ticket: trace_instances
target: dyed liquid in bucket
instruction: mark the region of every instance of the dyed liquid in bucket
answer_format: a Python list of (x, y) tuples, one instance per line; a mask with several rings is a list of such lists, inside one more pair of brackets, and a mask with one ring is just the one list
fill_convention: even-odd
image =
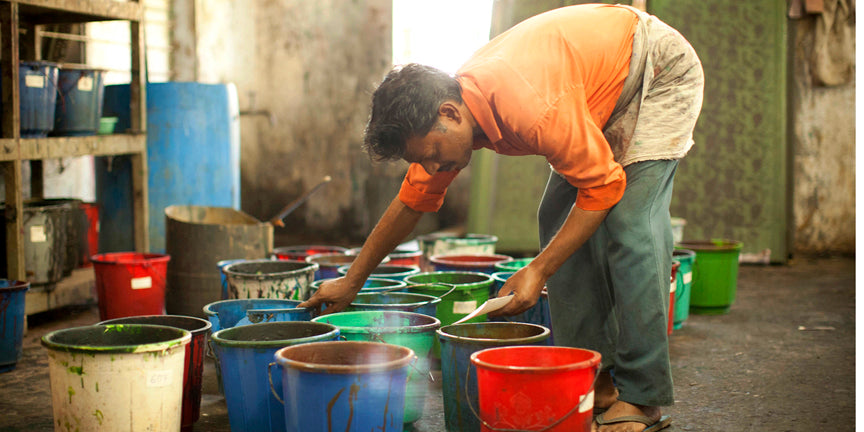
[(275, 361), (282, 367), (283, 373), (281, 383), (284, 390), (286, 427), (287, 432), (334, 431), (403, 431), (403, 425), (406, 382), (409, 365), (416, 357), (410, 348), (381, 343), (348, 341), (344, 342), (325, 342), (287, 347), (275, 353)]
[(544, 430), (552, 432), (590, 432), (594, 394), (593, 385), (601, 357), (596, 351), (564, 347), (534, 347), (514, 346), (488, 349), (471, 354), (471, 362), (476, 367), (479, 401), (479, 414), (483, 422), (482, 431), (492, 431), (500, 428), (523, 430)]
[[(277, 350), (287, 346), (336, 340), (339, 334), (339, 330), (330, 324), (306, 322), (275, 322), (236, 327), (219, 331), (212, 335), (212, 340), (221, 373), (221, 379), (228, 412), (230, 427), (233, 432), (280, 432), (285, 430), (285, 411), (283, 406), (270, 390), (271, 382), (267, 367), (272, 361)], [(273, 380), (273, 391), (281, 398), (283, 394), (281, 380)]]
[(512, 257), (504, 255), (488, 254), (461, 254), (459, 255), (438, 255), (430, 257), (430, 262), (433, 264), (435, 271), (470, 271), (491, 274), (495, 272), (495, 266), (512, 261)]
[(409, 423), (418, 420), (422, 417), (428, 386), (428, 377), (430, 366), (428, 357), (435, 339), (435, 332), (440, 326), (440, 321), (433, 317), (417, 313), (394, 311), (369, 311), (344, 312), (316, 317), (313, 322), (326, 322), (339, 328), (340, 334), (350, 341), (365, 341), (386, 343), (409, 348), (419, 357), (408, 372), (405, 401), (404, 422)]
[(304, 262), (308, 256), (326, 253), (347, 253), (347, 248), (336, 246), (314, 245), (301, 245), (299, 246), (292, 246), (275, 248), (272, 253), (277, 259)]
[[(401, 265), (383, 264), (378, 266), (370, 273), (370, 277), (395, 280), (398, 281), (404, 281), (405, 278), (420, 273), (419, 267), (411, 265)], [(350, 266), (340, 266), (337, 270), (341, 277), (346, 275)]]
[(360, 291), (350, 305), (347, 311), (359, 311), (370, 310), (391, 311), (414, 312), (430, 316), (435, 317), (437, 305), (442, 300), (437, 297), (422, 294), (393, 292), (383, 293), (365, 293)]
[(91, 258), (94, 268), (100, 316), (100, 320), (143, 315), (165, 315), (165, 291), (167, 264), (171, 257), (163, 254), (148, 254), (129, 252), (97, 254)]
[(421, 250), (423, 254), (420, 267), (422, 271), (431, 271), (435, 269), (429, 258), (436, 255), (457, 254), (494, 254), (496, 245), (498, 240), (497, 236), (482, 234), (467, 234), (463, 236), (456, 236), (444, 234), (429, 234), (417, 237)]
[(281, 299), (306, 300), (310, 297), (310, 287), (318, 268), (316, 264), (274, 260), (246, 260), (230, 264), (223, 268), (228, 284), (228, 299), (276, 298)]
[(99, 325), (120, 324), (147, 324), (168, 326), (189, 331), (192, 336), (191, 342), (186, 347), (185, 359), (183, 375), (183, 395), (181, 425), (183, 431), (191, 431), (194, 423), (199, 419), (202, 383), (204, 350), (207, 333), (211, 327), (211, 323), (205, 320), (193, 317), (170, 315), (156, 315), (152, 316), (146, 316), (119, 318), (99, 323)]
[[(505, 322), (521, 322), (535, 324), (543, 326), (551, 330), (551, 313), (549, 305), (548, 292), (545, 286), (536, 304), (527, 310), (519, 314), (512, 316), (490, 318), (490, 321)], [(490, 298), (497, 297), (499, 291), (509, 277), (513, 275), (513, 272), (497, 272), (492, 274), (494, 281), (490, 294)], [(550, 335), (549, 345), (554, 345), (554, 335)]]
[(48, 359), (55, 430), (108, 431), (132, 430), (175, 431), (181, 428), (183, 377), (186, 345), (191, 341), (191, 332), (173, 327), (150, 325), (124, 324), (120, 325), (98, 325), (57, 330), (44, 336), (42, 340)]
[(445, 425), (448, 432), (479, 431), (481, 424), (477, 417), (472, 413), (470, 405), (477, 409), (478, 404), (476, 375), (467, 376), (471, 364), (470, 357), (474, 352), (493, 347), (523, 345), (547, 345), (551, 334), (549, 329), (538, 325), (523, 323), (490, 323), (473, 323), (444, 326), (437, 331), (441, 347), (442, 386), (445, 414)]
[[(408, 285), (403, 281), (396, 280), (370, 277), (368, 277), (361, 289), (360, 293), (368, 293), (385, 291), (392, 292), (400, 292)], [(316, 290), (325, 282), (334, 279), (323, 279), (314, 281), (312, 285), (312, 293)]]

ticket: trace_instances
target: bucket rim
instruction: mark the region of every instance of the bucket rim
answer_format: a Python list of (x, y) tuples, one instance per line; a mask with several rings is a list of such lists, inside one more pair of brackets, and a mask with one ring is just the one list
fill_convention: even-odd
[(31, 285), (29, 281), (16, 280), (8, 279), (0, 279), (0, 292), (7, 292), (24, 291), (29, 290)]
[(357, 303), (353, 300), (350, 305), (356, 307), (376, 306), (381, 307), (420, 307), (424, 305), (435, 305), (441, 301), (441, 298), (426, 294), (392, 291), (384, 293), (378, 292), (362, 292), (362, 289), (355, 297), (355, 301), (359, 296), (368, 297), (382, 295), (404, 296), (425, 299), (409, 303)]
[[(370, 274), (378, 277), (378, 278), (387, 279), (386, 277), (381, 277), (384, 275), (391, 277), (396, 277), (412, 275), (420, 273), (420, 269), (419, 266), (413, 265), (403, 265), (381, 264), (374, 268)], [(382, 268), (393, 268), (391, 269), (401, 268), (406, 270), (400, 272), (386, 273), (377, 272)], [(341, 265), (337, 268), (337, 272), (344, 276), (347, 272), (351, 265)]]
[(673, 251), (673, 259), (676, 259), (676, 254), (677, 254), (679, 258), (677, 259), (684, 258), (691, 258), (696, 256), (696, 251), (690, 249), (684, 248), (680, 248), (676, 245), (675, 249)]
[[(258, 323), (245, 326), (237, 326), (223, 329), (211, 334), (210, 338), (214, 344), (222, 347), (241, 348), (278, 348), (319, 341), (323, 339), (332, 339), (338, 337), (340, 333), (340, 329), (336, 326), (326, 323), (319, 323), (311, 321), (280, 321), (276, 322)], [(311, 325), (317, 327), (321, 327), (327, 331), (319, 334), (297, 338), (256, 341), (230, 339), (225, 337), (239, 331), (248, 331), (248, 328), (253, 328), (265, 330), (269, 327), (298, 327), (305, 325)]]
[[(172, 315), (144, 315), (116, 318), (102, 321), (96, 324), (99, 325), (126, 324), (136, 324), (159, 325), (184, 329), (190, 332), (193, 337), (204, 333), (210, 330), (212, 326), (210, 321), (200, 318), (182, 315)], [(182, 327), (165, 323), (158, 323), (154, 324), (145, 321), (152, 320), (158, 322), (160, 319), (185, 321), (189, 324), (188, 327)]]
[(497, 243), (498, 237), (490, 234), (470, 233), (462, 235), (447, 233), (431, 233), (416, 237), (419, 242), (435, 242), (442, 240), (453, 242), (459, 244), (470, 244), (493, 243)]
[(224, 305), (232, 303), (251, 303), (269, 301), (274, 301), (286, 304), (291, 304), (297, 300), (270, 298), (256, 298), (254, 299), (230, 299), (220, 300), (206, 304), (202, 309), (206, 316), (218, 316), (218, 312), (216, 309)]
[[(514, 258), (510, 261), (495, 264), (496, 270), (503, 271), (516, 271), (526, 266), (537, 257), (529, 257), (527, 258)], [(516, 268), (511, 267), (510, 265), (520, 265), (520, 267)]]
[(709, 240), (690, 240), (677, 243), (676, 247), (680, 247), (684, 249), (692, 250), (698, 252), (713, 252), (740, 251), (743, 246), (743, 242), (729, 239), (711, 239)]
[[(169, 326), (146, 324), (118, 324), (98, 325), (83, 326), (60, 329), (50, 332), (41, 338), (41, 345), (47, 349), (75, 353), (102, 354), (135, 353), (166, 352), (178, 347), (184, 347), (190, 343), (192, 338), (192, 333), (187, 330)], [(61, 334), (72, 331), (96, 331), (101, 328), (102, 332), (119, 331), (126, 327), (147, 329), (154, 328), (179, 333), (177, 337), (169, 340), (144, 344), (130, 345), (98, 346), (89, 346), (60, 343), (52, 340)]]
[[(316, 272), (319, 268), (318, 264), (304, 262), (284, 260), (260, 259), (251, 259), (232, 263), (225, 265), (222, 270), (227, 276), (237, 278), (263, 280), (288, 278)], [(247, 264), (257, 264), (260, 263), (280, 263), (299, 264), (304, 266), (293, 270), (264, 274), (243, 273), (235, 271), (235, 267)]]
[[(311, 320), (313, 322), (324, 322), (335, 326), (339, 328), (341, 333), (368, 333), (373, 332), (377, 334), (392, 334), (396, 333), (403, 334), (425, 333), (437, 330), (441, 325), (440, 320), (436, 317), (414, 312), (379, 310), (365, 310), (357, 311), (339, 312), (316, 317)], [(344, 326), (326, 322), (327, 318), (340, 317), (344, 317), (371, 314), (380, 314), (406, 318), (411, 319), (411, 318), (431, 321), (424, 324), (405, 326)]]
[[(480, 266), (489, 267), (493, 267), (498, 264), (505, 263), (513, 261), (513, 257), (501, 254), (481, 254), (459, 253), (446, 253), (433, 255), (429, 257), (430, 262), (437, 264), (441, 264), (456, 267), (475, 267)], [(481, 259), (478, 261), (450, 261), (459, 258), (468, 258)]]
[[(144, 265), (156, 263), (166, 263), (170, 261), (170, 255), (165, 254), (130, 252), (113, 252), (96, 254), (90, 257), (91, 262), (99, 264), (110, 265)], [(129, 259), (118, 259), (122, 256), (129, 256)], [(114, 260), (109, 258), (115, 257)]]
[[(544, 326), (531, 323), (509, 322), (488, 322), (451, 324), (443, 326), (436, 330), (436, 334), (440, 340), (444, 340), (463, 343), (467, 343), (475, 345), (483, 345), (491, 347), (504, 344), (509, 345), (517, 344), (521, 345), (546, 340), (551, 336), (551, 330)], [(478, 327), (487, 326), (520, 326), (536, 328), (542, 330), (538, 334), (530, 336), (503, 339), (497, 338), (475, 338), (451, 334), (447, 331), (455, 328), (468, 326)]]
[[(523, 373), (556, 373), (580, 369), (586, 369), (599, 365), (601, 360), (601, 354), (596, 351), (582, 348), (555, 346), (535, 346), (515, 345), (513, 346), (494, 347), (476, 351), (470, 355), (470, 361), (478, 368), (483, 368), (489, 370)], [(523, 350), (530, 349), (538, 351), (567, 351), (574, 352), (576, 351), (590, 353), (591, 357), (589, 359), (574, 363), (555, 366), (512, 366), (490, 363), (481, 359), (480, 357), (491, 352), (510, 350)], [(542, 357), (542, 353), (538, 353), (537, 357)]]
[[(407, 367), (417, 358), (415, 352), (410, 348), (398, 345), (377, 342), (359, 341), (334, 341), (330, 342), (318, 342), (314, 344), (293, 345), (280, 349), (274, 354), (274, 358), (279, 365), (285, 369), (290, 368), (306, 372), (325, 373), (351, 374), (381, 372), (399, 369)], [(294, 351), (299, 351), (333, 346), (346, 349), (350, 352), (356, 352), (365, 347), (374, 347), (383, 350), (397, 351), (401, 352), (402, 356), (394, 360), (378, 363), (355, 365), (340, 365), (304, 362), (287, 358), (285, 354)]]
[[(333, 268), (338, 268), (342, 266), (350, 266), (357, 257), (357, 255), (351, 255), (344, 253), (322, 253), (318, 254), (310, 255), (304, 258), (304, 262), (317, 264), (322, 267)], [(338, 257), (346, 258), (350, 258), (351, 261), (339, 263), (320, 263), (319, 260), (330, 258), (340, 258)], [(387, 263), (391, 260), (389, 256), (385, 256), (379, 264), (379, 265)]]
[[(429, 272), (423, 272), (408, 276), (404, 280), (409, 287), (413, 285), (419, 285), (424, 286), (445, 284), (451, 287), (440, 286), (443, 289), (449, 289), (455, 285), (457, 290), (471, 290), (486, 287), (493, 282), (491, 275), (485, 273), (473, 271), (433, 271)], [(443, 274), (452, 275), (452, 277), (469, 275), (472, 276), (478, 276), (485, 280), (463, 283), (455, 283), (438, 281), (432, 282), (417, 283), (410, 281), (413, 279)]]
[[(385, 286), (373, 287), (365, 288), (361, 288), (361, 293), (364, 290), (392, 289), (395, 290), (399, 288), (404, 288), (408, 285), (403, 281), (393, 279), (376, 277), (368, 277), (365, 282), (371, 281), (379, 283), (388, 284)], [(319, 279), (312, 282), (311, 288), (317, 290), (323, 282), (335, 280), (339, 278), (327, 278), (323, 279)]]
[(340, 251), (349, 251), (345, 247), (333, 245), (317, 245), (308, 245), (286, 246), (277, 247), (273, 249), (273, 253), (289, 253), (302, 252), (311, 249), (322, 249), (333, 250), (333, 253)]

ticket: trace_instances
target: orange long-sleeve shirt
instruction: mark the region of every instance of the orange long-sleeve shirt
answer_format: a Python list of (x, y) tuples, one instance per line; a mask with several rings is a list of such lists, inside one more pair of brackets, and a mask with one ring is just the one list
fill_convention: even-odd
[[(634, 32), (638, 21), (637, 15), (627, 8), (610, 5), (578, 5), (553, 10), (526, 20), (497, 37), (475, 53), (458, 72), (464, 102), (485, 134), (486, 139), (475, 139), (474, 149), (487, 148), (504, 155), (543, 155), (554, 169), (579, 190), (575, 205), (586, 210), (602, 210), (614, 206), (623, 194), (626, 182), (623, 167), (613, 160), (612, 151), (602, 132), (602, 127), (611, 115), (628, 73)], [(430, 177), (419, 164), (411, 164), (399, 194), (400, 201), (418, 211), (437, 211), (456, 172), (442, 172)]]

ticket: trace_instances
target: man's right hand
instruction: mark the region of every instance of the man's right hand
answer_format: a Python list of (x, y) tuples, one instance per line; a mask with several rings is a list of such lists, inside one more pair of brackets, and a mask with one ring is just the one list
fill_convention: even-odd
[[(316, 309), (318, 313), (326, 315), (331, 313), (340, 312), (347, 308), (356, 296), (359, 290), (352, 288), (345, 277), (342, 277), (331, 280), (329, 280), (321, 284), (316, 292), (309, 299), (298, 305), (298, 307), (311, 307)], [(321, 313), (321, 307), (322, 305), (327, 308)]]

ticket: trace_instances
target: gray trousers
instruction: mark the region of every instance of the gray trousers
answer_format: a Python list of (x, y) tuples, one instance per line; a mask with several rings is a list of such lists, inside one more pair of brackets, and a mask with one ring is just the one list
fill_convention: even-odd
[[(596, 232), (581, 248), (577, 250), (547, 282), (555, 345), (591, 349), (601, 353), (604, 370), (611, 370), (622, 400), (630, 403), (653, 406), (667, 406), (673, 403), (673, 390), (668, 348), (667, 324), (673, 245), (669, 209), (678, 160), (658, 160), (634, 163), (625, 167), (627, 183), (623, 197), (611, 210)], [(541, 246), (545, 247), (566, 219), (579, 191), (554, 172), (550, 175), (538, 213)]]

